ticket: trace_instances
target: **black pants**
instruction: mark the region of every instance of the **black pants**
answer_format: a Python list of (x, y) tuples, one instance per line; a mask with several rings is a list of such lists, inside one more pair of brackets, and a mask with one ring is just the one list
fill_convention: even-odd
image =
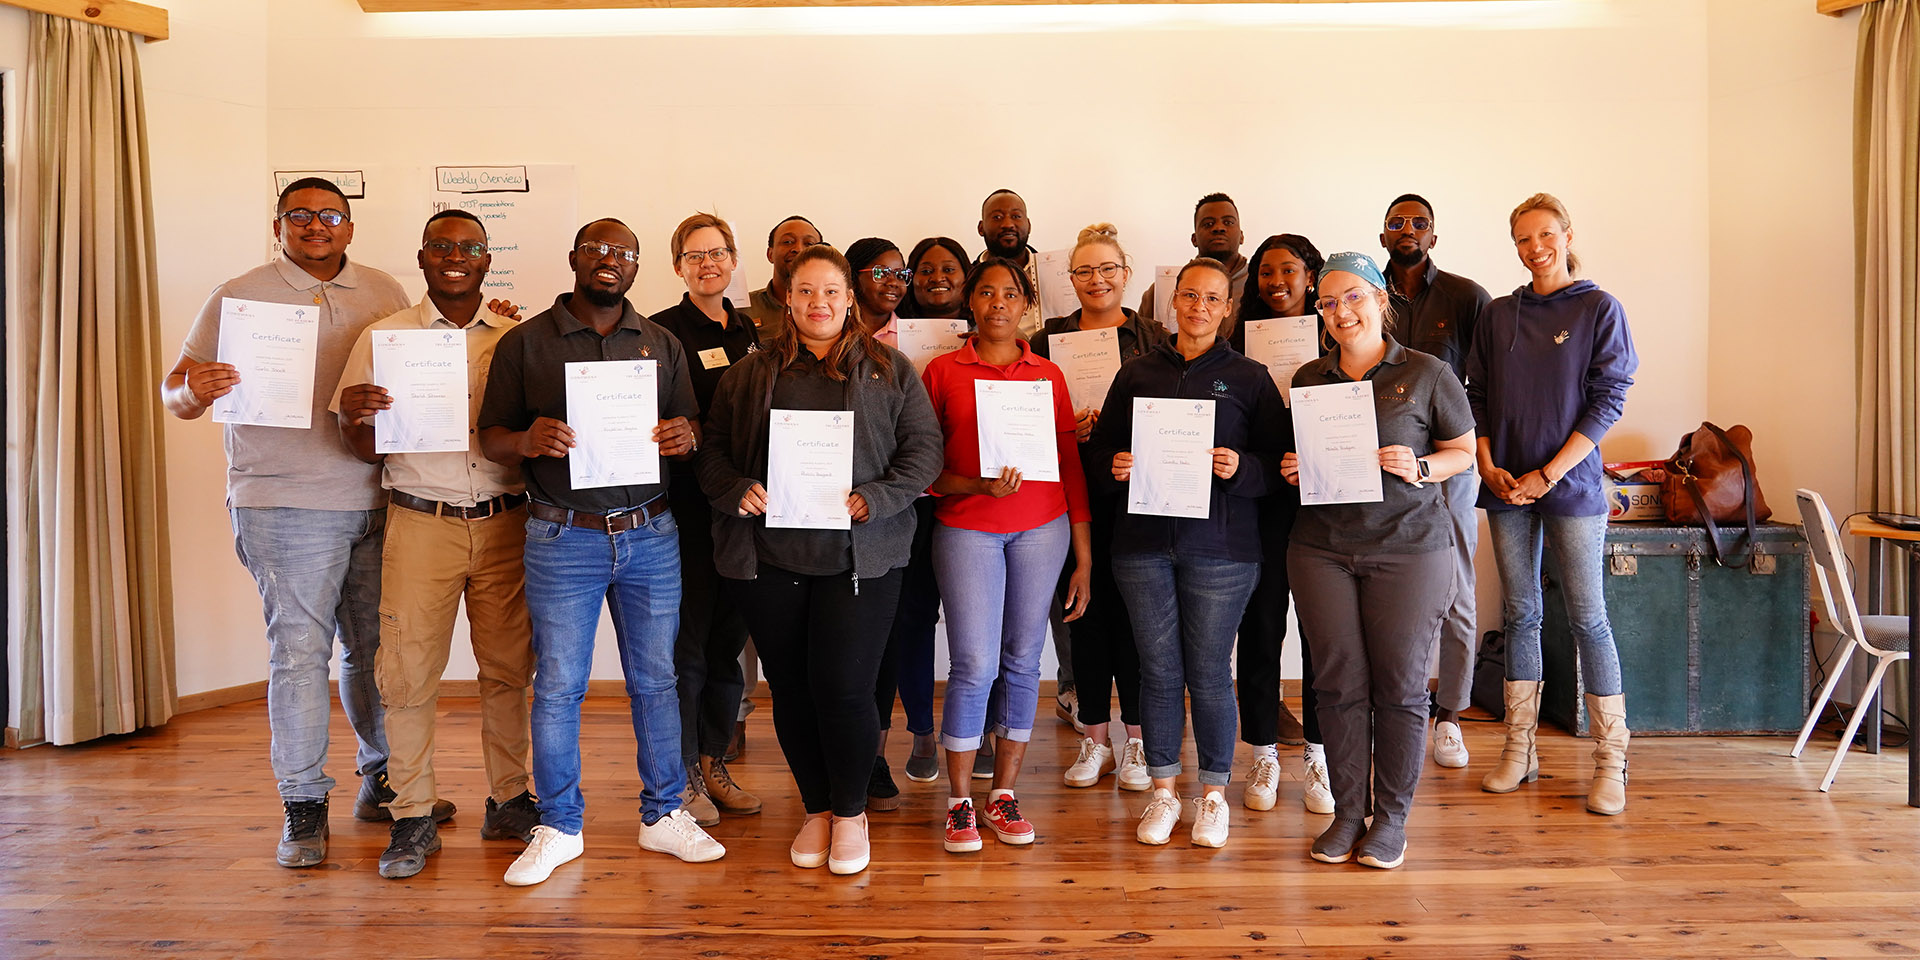
[(772, 697), (775, 730), (808, 814), (830, 811), (840, 817), (862, 815), (880, 733), (872, 694), (899, 597), (903, 571), (896, 569), (879, 578), (855, 582), (849, 572), (823, 576), (804, 575), (762, 564), (756, 580), (731, 582), (755, 640)]
[[(1278, 743), (1281, 703), (1281, 663), (1290, 595), (1286, 554), (1296, 507), (1291, 504), (1278, 505), (1262, 501), (1261, 526), (1264, 560), (1261, 579), (1250, 599), (1240, 625), (1236, 654), (1236, 685), (1242, 741), (1259, 747)], [(1303, 623), (1301, 650), (1303, 697), (1303, 725), (1307, 741), (1322, 744), (1315, 691), (1313, 659)]]
[[(1091, 599), (1085, 615), (1070, 623), (1070, 658), (1078, 699), (1078, 719), (1085, 725), (1111, 722), (1112, 691), (1117, 687), (1123, 724), (1137, 725), (1141, 722), (1139, 660), (1128, 612), (1112, 574), (1112, 542), (1123, 497), (1095, 495), (1091, 502), (1090, 536), (1094, 561), (1091, 579)], [(1062, 578), (1062, 590), (1076, 563), (1070, 552)]]
[(740, 604), (722, 594), (721, 579), (714, 568), (710, 507), (690, 479), (684, 484), (675, 476), (668, 501), (678, 523), (680, 555), (682, 559), (682, 600), (674, 655), (681, 726), (681, 751), (683, 763), (694, 764), (700, 756), (722, 757), (733, 733), (744, 688), (744, 673), (738, 660), (749, 635)]
[(939, 618), (941, 598), (933, 568), (931, 546), (934, 498), (929, 496), (915, 500), (916, 525), (908, 566), (903, 569), (898, 606), (873, 694), (881, 730), (890, 730), (896, 691), (907, 716), (908, 732), (918, 735), (931, 735), (934, 730), (933, 712), (935, 628)]

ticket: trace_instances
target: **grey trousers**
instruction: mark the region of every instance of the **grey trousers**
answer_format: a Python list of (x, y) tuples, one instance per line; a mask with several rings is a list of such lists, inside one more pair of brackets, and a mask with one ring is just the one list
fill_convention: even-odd
[(1476, 470), (1470, 469), (1443, 481), (1443, 490), (1452, 520), (1454, 543), (1452, 552), (1455, 580), (1455, 595), (1438, 634), (1436, 703), (1442, 709), (1463, 711), (1470, 705), (1472, 678), (1479, 642), (1477, 626), (1474, 559), (1478, 541), (1478, 518), (1475, 504), (1480, 486)]
[[(1448, 610), (1454, 589), (1454, 567), (1450, 549), (1418, 554), (1343, 555), (1293, 543), (1288, 552), (1288, 569), (1301, 629), (1311, 647), (1320, 722), (1337, 818), (1359, 819), (1369, 815), (1405, 824), (1426, 756), (1427, 667), (1435, 634)], [(1369, 810), (1368, 792), (1371, 767), (1373, 799)]]

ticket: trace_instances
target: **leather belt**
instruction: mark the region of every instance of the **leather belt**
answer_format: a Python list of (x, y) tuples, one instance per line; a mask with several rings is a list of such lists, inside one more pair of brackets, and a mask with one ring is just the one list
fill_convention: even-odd
[(611, 535), (629, 531), (644, 525), (668, 511), (667, 499), (663, 494), (639, 506), (627, 510), (604, 514), (574, 511), (538, 501), (531, 501), (528, 506), (530, 517), (604, 532)]
[(468, 507), (456, 506), (411, 495), (398, 490), (391, 490), (390, 501), (395, 505), (408, 509), (436, 516), (455, 517), (470, 521), (483, 519), (509, 511), (527, 502), (526, 494), (508, 494)]

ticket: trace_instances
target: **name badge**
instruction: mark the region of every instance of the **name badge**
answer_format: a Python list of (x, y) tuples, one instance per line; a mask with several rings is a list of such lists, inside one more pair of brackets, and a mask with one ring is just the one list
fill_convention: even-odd
[(697, 354), (705, 369), (712, 369), (727, 366), (730, 361), (723, 346), (700, 351)]

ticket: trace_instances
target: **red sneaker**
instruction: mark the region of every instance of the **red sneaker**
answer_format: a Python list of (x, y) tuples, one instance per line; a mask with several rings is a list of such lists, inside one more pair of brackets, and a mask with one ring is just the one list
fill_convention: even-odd
[(947, 852), (958, 853), (979, 851), (982, 847), (982, 838), (977, 828), (974, 810), (970, 800), (955, 805), (951, 808), (945, 826), (944, 847)]
[(985, 818), (988, 827), (993, 831), (1000, 842), (1012, 845), (1023, 845), (1032, 843), (1035, 837), (1034, 827), (1019, 812), (1016, 798), (1011, 795), (1005, 795), (989, 801)]

